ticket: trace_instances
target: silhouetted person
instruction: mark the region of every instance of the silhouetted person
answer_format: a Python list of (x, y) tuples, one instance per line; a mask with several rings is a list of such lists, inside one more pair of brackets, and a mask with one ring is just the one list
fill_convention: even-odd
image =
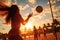
[(49, 23), (47, 23), (47, 27), (51, 27)]
[(40, 26), (39, 25), (38, 34), (40, 38), (41, 32), (42, 30)]
[(38, 40), (38, 32), (35, 26), (34, 27), (33, 32), (34, 30), (34, 40)]
[(13, 5), (10, 7), (0, 7), (0, 11), (7, 11), (8, 12), (7, 15), (5, 22), (6, 20), (6, 24), (11, 24), (11, 29), (8, 34), (8, 39), (11, 40), (23, 40), (21, 36), (20, 35), (20, 31), (19, 33), (20, 29), (19, 31), (21, 24), (21, 23), (24, 24), (26, 24), (31, 16), (33, 15), (31, 14), (29, 14), (28, 18), (25, 20), (24, 20), (19, 12), (20, 12), (18, 6), (17, 5)]
[(59, 24), (59, 23), (55, 18), (53, 22), (53, 23), (57, 25)]
[(56, 28), (57, 24), (53, 23), (52, 24), (53, 34), (56, 39), (57, 40), (58, 40), (57, 36), (57, 32)]
[(5, 34), (1, 34), (3, 35), (3, 40), (6, 40), (6, 35)]
[(43, 29), (44, 33), (43, 31), (44, 35), (44, 38), (47, 39), (46, 33), (47, 27), (44, 23), (43, 25)]
[(41, 38), (41, 34), (43, 30), (42, 30), (41, 26), (39, 26), (38, 31), (38, 39), (40, 40)]

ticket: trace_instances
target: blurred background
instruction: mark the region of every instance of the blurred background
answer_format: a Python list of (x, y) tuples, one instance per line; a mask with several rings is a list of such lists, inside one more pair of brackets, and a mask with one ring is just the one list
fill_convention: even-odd
[[(23, 19), (26, 19), (27, 17), (30, 13), (33, 13), (33, 15), (36, 15), (31, 17), (29, 20), (28, 23), (24, 25), (21, 24), (20, 31), (21, 32), (21, 35), (23, 37), (24, 40), (60, 40), (60, 0), (0, 0), (0, 5), (3, 5), (4, 6), (6, 5), (6, 6), (10, 6), (14, 4), (18, 5), (19, 8), (20, 9), (20, 13), (22, 15)], [(5, 17), (0, 17), (0, 40), (4, 39), (5, 36), (7, 40), (9, 39), (7, 38), (9, 30), (11, 29), (11, 25), (7, 25), (3, 23), (5, 22)], [(43, 11), (41, 13), (39, 13), (36, 11), (36, 8), (37, 6), (42, 6), (43, 7)], [(1, 11), (1, 10), (0, 13), (6, 13)], [(53, 14), (53, 17), (52, 17), (52, 14)], [(35, 36), (36, 36), (36, 39), (35, 39)], [(1, 4), (2, 2), (3, 4)], [(4, 3), (5, 5), (3, 5)], [(36, 14), (38, 14), (37, 16)], [(36, 28), (34, 28), (35, 26)], [(37, 30), (37, 31), (36, 30)], [(35, 34), (36, 33), (36, 34)], [(34, 34), (35, 34), (35, 35)], [(37, 35), (37, 36), (36, 35)], [(40, 35), (40, 36), (39, 36)]]

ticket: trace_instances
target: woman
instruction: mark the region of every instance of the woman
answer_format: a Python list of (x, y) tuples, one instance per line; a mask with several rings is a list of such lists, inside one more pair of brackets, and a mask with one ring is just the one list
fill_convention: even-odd
[(21, 24), (22, 22), (22, 24), (26, 24), (31, 16), (33, 15), (31, 14), (29, 14), (28, 18), (25, 20), (24, 21), (20, 13), (19, 12), (19, 7), (18, 9), (17, 5), (13, 5), (10, 7), (0, 7), (0, 11), (7, 11), (8, 12), (5, 22), (6, 20), (6, 24), (10, 24), (11, 22), (11, 29), (8, 34), (8, 39), (11, 40), (23, 40), (19, 34), (20, 34), (19, 31)]

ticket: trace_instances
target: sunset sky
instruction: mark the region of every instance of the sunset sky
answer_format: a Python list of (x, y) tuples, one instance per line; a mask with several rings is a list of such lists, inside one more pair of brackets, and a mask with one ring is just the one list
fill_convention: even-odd
[[(41, 26), (42, 27), (42, 25), (47, 23), (51, 23), (52, 22), (51, 11), (50, 10), (49, 2), (48, 2), (49, 0), (0, 0), (0, 2), (2, 2), (8, 6), (11, 6), (12, 4), (17, 4), (20, 10), (20, 13), (25, 20), (30, 13), (33, 13), (35, 15), (35, 14), (39, 14), (35, 16), (33, 16), (29, 19), (28, 23), (26, 25), (23, 25), (21, 26), (21, 30), (25, 28), (25, 26), (27, 26), (28, 25), (29, 27), (28, 28), (31, 28), (32, 30), (33, 26), (35, 25), (38, 28), (38, 26)], [(59, 17), (60, 16), (60, 0), (50, 0), (52, 5), (52, 10), (53, 10), (54, 18), (56, 18), (58, 21), (60, 21), (60, 17)], [(0, 32), (5, 33), (7, 32), (8, 33), (11, 28), (10, 28), (10, 25), (3, 24), (4, 23), (4, 18), (0, 18)], [(43, 11), (41, 13), (37, 13), (35, 9), (37, 6), (42, 6), (43, 7)], [(0, 13), (2, 13), (1, 11)], [(57, 19), (56, 17), (58, 17)], [(30, 26), (29, 26), (30, 25)]]

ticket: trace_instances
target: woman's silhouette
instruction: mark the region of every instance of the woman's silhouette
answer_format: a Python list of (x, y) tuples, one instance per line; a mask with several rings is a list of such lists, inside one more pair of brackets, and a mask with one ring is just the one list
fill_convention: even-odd
[(10, 7), (0, 7), (0, 11), (7, 11), (8, 12), (5, 22), (6, 20), (6, 24), (10, 24), (11, 22), (11, 29), (8, 34), (8, 39), (11, 40), (23, 40), (19, 34), (20, 34), (19, 30), (22, 22), (22, 24), (26, 24), (31, 16), (33, 15), (31, 14), (29, 14), (28, 18), (25, 20), (23, 20), (23, 19), (20, 13), (19, 14), (19, 9), (17, 5), (13, 5)]

